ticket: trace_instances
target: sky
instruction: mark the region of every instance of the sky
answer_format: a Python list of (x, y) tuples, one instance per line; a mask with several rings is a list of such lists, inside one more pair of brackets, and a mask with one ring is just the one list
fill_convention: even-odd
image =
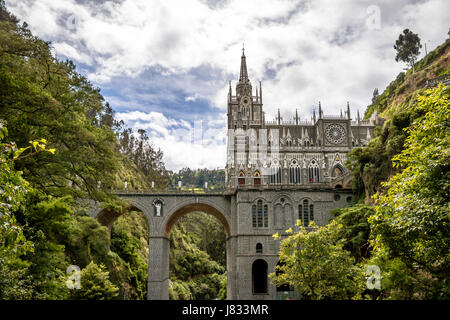
[[(77, 70), (100, 88), (102, 94), (116, 112), (116, 117), (135, 129), (145, 129), (156, 147), (163, 151), (166, 168), (175, 171), (185, 167), (198, 168), (224, 168), (226, 160), (226, 121), (228, 81), (232, 81), (233, 93), (239, 76), (241, 53), (244, 44), (249, 77), (253, 85), (262, 82), (264, 110), (267, 120), (273, 120), (279, 107), (284, 120), (290, 119), (298, 108), (301, 119), (309, 119), (320, 101), (325, 114), (339, 114), (349, 101), (352, 117), (359, 111), (363, 115), (376, 87), (381, 92), (407, 65), (395, 61), (394, 42), (406, 27), (418, 34), (429, 52), (447, 39), (450, 25), (450, 0), (413, 1), (299, 0), (83, 0), (6, 0), (6, 6), (19, 20), (27, 22), (31, 31), (42, 39), (51, 42), (54, 54), (60, 59), (71, 59), (77, 66)], [(426, 54), (423, 46), (419, 59)]]

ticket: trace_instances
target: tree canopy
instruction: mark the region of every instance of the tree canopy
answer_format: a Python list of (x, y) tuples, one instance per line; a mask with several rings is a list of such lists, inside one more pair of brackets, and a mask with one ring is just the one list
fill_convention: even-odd
[(397, 62), (400, 61), (406, 62), (409, 65), (414, 69), (414, 65), (420, 52), (421, 45), (419, 36), (406, 28), (396, 41), (394, 47), (396, 51), (396, 55), (395, 59)]
[(382, 184), (384, 189), (376, 194), (376, 214), (369, 218), (372, 231), (372, 241), (376, 254), (392, 258), (398, 258), (412, 273), (418, 281), (426, 281), (428, 288), (427, 293), (433, 298), (449, 297), (449, 288), (450, 270), (448, 250), (450, 246), (450, 204), (449, 200), (450, 188), (450, 115), (449, 88), (441, 85), (437, 88), (428, 90), (422, 95), (418, 97), (418, 103), (412, 107), (422, 115), (413, 122), (406, 130), (409, 134), (405, 142), (405, 149), (399, 154), (393, 157), (394, 166), (402, 170)]

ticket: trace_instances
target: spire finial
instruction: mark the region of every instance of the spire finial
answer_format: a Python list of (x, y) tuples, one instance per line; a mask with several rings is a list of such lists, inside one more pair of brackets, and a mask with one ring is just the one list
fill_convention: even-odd
[(347, 103), (347, 118), (350, 119), (350, 108), (348, 100)]
[(322, 117), (322, 113), (323, 114), (321, 106), (321, 102), (319, 100), (319, 119), (323, 118)]
[(244, 83), (248, 82), (248, 75), (247, 71), (246, 58), (244, 54), (244, 48), (243, 46), (243, 51), (241, 59), (241, 63), (240, 74), (239, 82)]

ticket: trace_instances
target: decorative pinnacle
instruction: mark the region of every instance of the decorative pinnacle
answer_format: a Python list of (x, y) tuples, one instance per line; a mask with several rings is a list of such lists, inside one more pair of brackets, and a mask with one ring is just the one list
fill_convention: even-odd
[(248, 76), (246, 63), (246, 59), (244, 51), (244, 46), (242, 50), (241, 63), (241, 65), (239, 82), (248, 82)]

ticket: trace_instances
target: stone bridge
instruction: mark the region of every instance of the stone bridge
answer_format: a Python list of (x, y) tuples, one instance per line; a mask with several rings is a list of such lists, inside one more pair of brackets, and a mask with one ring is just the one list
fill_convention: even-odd
[[(278, 262), (279, 242), (272, 238), (273, 233), (282, 233), (289, 228), (297, 228), (295, 224), (299, 218), (306, 226), (313, 219), (317, 225), (325, 225), (331, 217), (330, 210), (347, 205), (351, 202), (353, 196), (352, 191), (344, 186), (338, 189), (322, 184), (302, 187), (280, 186), (276, 189), (250, 188), (221, 194), (182, 192), (171, 193), (135, 192), (114, 192), (121, 198), (126, 200), (129, 204), (128, 210), (138, 210), (146, 215), (149, 226), (149, 251), (148, 300), (169, 299), (169, 259), (170, 243), (169, 236), (172, 227), (180, 217), (190, 212), (199, 211), (213, 215), (221, 221), (227, 234), (226, 247), (227, 299), (253, 299), (257, 300), (272, 299), (279, 299), (284, 291), (270, 283), (268, 274), (274, 271)], [(104, 225), (111, 227), (119, 213), (93, 206), (90, 214)]]
[[(180, 217), (190, 212), (199, 211), (213, 215), (223, 224), (227, 237), (227, 242), (231, 235), (232, 225), (231, 221), (230, 196), (220, 194), (183, 192), (169, 193), (146, 193), (116, 192), (116, 195), (128, 202), (130, 206), (127, 210), (135, 210), (143, 212), (147, 218), (149, 226), (149, 264), (148, 287), (148, 299), (169, 299), (169, 240), (170, 232), (172, 227)], [(114, 221), (120, 214), (100, 208), (91, 209), (91, 215), (95, 218), (102, 224), (111, 228)], [(227, 270), (232, 270), (230, 263), (229, 255), (231, 252), (227, 244)], [(227, 292), (232, 293), (231, 288)]]

